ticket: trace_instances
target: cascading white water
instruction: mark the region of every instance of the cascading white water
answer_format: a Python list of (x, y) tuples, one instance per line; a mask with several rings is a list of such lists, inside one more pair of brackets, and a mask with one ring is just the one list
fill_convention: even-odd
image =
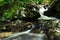
[[(39, 34), (34, 33), (30, 33), (31, 30), (35, 28), (35, 26), (36, 25), (32, 24), (32, 28), (31, 29), (26, 31), (13, 34), (12, 35), (8, 37), (3, 39), (4, 40), (46, 40), (47, 39), (44, 33), (43, 32), (42, 30)], [(26, 34), (27, 34), (27, 35), (26, 36)], [(21, 35), (21, 36), (20, 37), (20, 35)]]
[(50, 19), (55, 19), (57, 18), (45, 16), (44, 13), (44, 12), (48, 10), (48, 8), (44, 8), (41, 4), (39, 10), (40, 11), (38, 11), (41, 16), (41, 17), (37, 19), (47, 19), (45, 20)]
[(19, 32), (11, 35), (11, 36), (8, 37), (3, 39), (4, 40), (9, 40), (9, 39), (17, 37), (21, 35), (30, 33), (30, 31), (36, 27), (34, 26), (36, 25), (32, 24), (32, 28), (28, 30), (23, 32)]

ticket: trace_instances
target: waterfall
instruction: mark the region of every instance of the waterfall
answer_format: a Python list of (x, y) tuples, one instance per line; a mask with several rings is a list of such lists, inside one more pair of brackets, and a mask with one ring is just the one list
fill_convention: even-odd
[(32, 24), (32, 28), (26, 31), (22, 32), (20, 32), (13, 34), (10, 36), (6, 38), (3, 39), (5, 40), (9, 40), (9, 39), (17, 37), (21, 35), (30, 33), (30, 31), (36, 27), (34, 26), (36, 25)]
[(48, 10), (48, 8), (44, 8), (44, 6), (40, 5), (39, 11), (38, 11), (41, 16), (41, 17), (37, 19), (55, 19), (57, 18), (45, 16), (44, 13), (44, 12)]

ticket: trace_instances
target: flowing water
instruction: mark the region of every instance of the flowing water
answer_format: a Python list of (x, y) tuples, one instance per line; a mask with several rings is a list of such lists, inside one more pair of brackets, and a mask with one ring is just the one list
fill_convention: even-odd
[(38, 11), (41, 16), (41, 17), (37, 19), (46, 19), (46, 20), (51, 19), (55, 19), (57, 18), (45, 16), (44, 13), (44, 12), (48, 10), (48, 8), (44, 8), (44, 7), (40, 5), (39, 11)]
[(35, 28), (35, 25), (32, 24), (32, 28), (28, 30), (23, 32), (19, 32), (11, 35), (11, 36), (8, 37), (3, 39), (4, 40), (9, 40), (9, 39), (17, 37), (24, 34), (29, 34), (31, 30)]

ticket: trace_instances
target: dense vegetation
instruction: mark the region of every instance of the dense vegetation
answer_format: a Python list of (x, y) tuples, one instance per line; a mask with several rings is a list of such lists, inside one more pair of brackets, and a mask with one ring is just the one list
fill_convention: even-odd
[[(22, 8), (26, 7), (27, 4), (29, 4), (29, 2), (31, 2), (32, 0), (29, 0), (29, 1), (28, 0), (0, 0), (0, 24), (1, 26), (3, 25), (5, 25), (5, 22), (7, 24), (6, 20), (13, 20), (15, 23), (18, 23), (18, 19), (19, 21), (22, 21), (20, 20), (19, 16), (18, 16), (20, 13), (17, 15), (17, 10), (19, 10), (19, 11), (22, 10)], [(33, 0), (33, 2), (38, 3), (40, 1), (42, 5), (42, 3), (48, 2), (50, 5), (54, 0)], [(57, 6), (57, 9), (59, 11), (59, 9), (60, 7), (59, 6)], [(15, 19), (15, 16), (18, 16), (18, 18), (17, 19)], [(60, 5), (60, 4), (57, 4)], [(1, 25), (1, 24), (3, 24)], [(10, 22), (11, 23), (11, 22)]]
[[(32, 1), (32, 0), (30, 0), (28, 1), (28, 0), (0, 0), (0, 22), (4, 21), (4, 19), (13, 19), (14, 17), (17, 14), (17, 10), (20, 10), (27, 5), (25, 5)], [(51, 0), (33, 0), (35, 3), (38, 3), (40, 1), (41, 3), (48, 2), (51, 3), (52, 1)], [(4, 17), (2, 18), (2, 17)], [(5, 18), (3, 19), (3, 18)], [(59, 9), (59, 8), (58, 8)]]
[[(26, 22), (21, 19), (23, 17), (20, 15), (21, 13), (20, 12), (24, 7), (27, 7), (27, 4), (29, 4), (32, 0), (0, 0), (0, 33), (2, 31), (3, 32), (3, 31), (10, 31), (13, 30), (13, 32), (24, 31), (24, 30), (29, 29), (27, 27), (25, 24), (27, 24), (27, 22)], [(49, 31), (53, 31), (54, 32), (55, 29), (58, 29), (59, 30), (60, 27), (60, 21), (58, 20), (59, 22), (58, 23), (55, 23), (56, 22), (56, 20), (39, 20), (39, 22), (33, 22), (35, 24), (36, 27), (36, 29), (40, 30), (38, 28), (41, 27), (42, 30), (45, 27), (45, 29), (48, 28)], [(60, 4), (59, 4), (59, 0), (58, 0), (58, 2), (55, 4), (52, 2), (56, 0), (33, 0), (33, 2), (35, 2), (37, 4), (38, 2), (41, 2), (41, 4), (44, 4), (45, 2), (48, 2), (49, 3), (49, 5), (53, 3), (54, 6), (52, 7), (54, 9), (55, 6), (56, 10), (53, 12), (56, 13), (55, 11), (57, 11), (58, 12), (58, 16), (60, 18), (60, 14), (59, 13), (60, 13)], [(30, 12), (30, 9), (29, 12), (27, 11), (27, 13), (30, 13), (26, 15), (29, 15), (29, 16), (27, 16), (28, 17), (30, 16), (31, 17), (34, 16), (33, 19), (35, 17), (34, 14), (32, 12)], [(51, 13), (52, 8), (50, 11), (47, 12), (47, 13)], [(50, 16), (50, 14), (49, 15), (47, 14), (48, 16)], [(3, 30), (3, 29), (6, 29), (6, 30)], [(45, 27), (46, 25), (47, 27)], [(57, 32), (56, 34), (58, 34)], [(26, 19), (23, 19), (26, 20)], [(46, 32), (49, 33), (49, 32)], [(15, 18), (15, 17), (17, 17)], [(30, 19), (32, 21), (32, 20)], [(51, 30), (51, 29), (53, 29)], [(37, 32), (38, 33), (38, 31)], [(58, 5), (57, 5), (58, 4)], [(52, 5), (51, 5), (52, 6)], [(31, 13), (32, 13), (32, 14)], [(30, 14), (31, 14), (31, 15)], [(54, 14), (53, 15), (54, 15)], [(34, 20), (34, 19), (33, 20)], [(59, 25), (59, 26), (58, 25)], [(22, 29), (22, 30), (21, 30)], [(49, 36), (49, 35), (48, 36)]]

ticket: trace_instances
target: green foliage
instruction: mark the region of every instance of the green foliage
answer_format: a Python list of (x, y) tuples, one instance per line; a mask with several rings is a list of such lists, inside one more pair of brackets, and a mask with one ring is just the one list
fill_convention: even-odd
[[(2, 17), (3, 17), (6, 19), (13, 19), (16, 14), (16, 11), (19, 10), (20, 10), (24, 7), (26, 7), (26, 3), (27, 4), (32, 1), (35, 1), (33, 2), (38, 3), (39, 2), (44, 3), (48, 1), (49, 3), (53, 3), (51, 2), (55, 0), (0, 0), (0, 12), (3, 12), (1, 13), (0, 14), (2, 14), (2, 16), (1, 16), (0, 17), (0, 23), (4, 21), (3, 20)], [(59, 12), (60, 9), (60, 4), (56, 7)], [(33, 14), (34, 17), (33, 13), (31, 14), (32, 15), (28, 14), (26, 15), (29, 16), (30, 15), (30, 16), (31, 18)], [(8, 4), (8, 7), (5, 7), (7, 6), (3, 4)], [(17, 19), (16, 23), (18, 23), (18, 21), (21, 21)], [(30, 11), (30, 13), (31, 13), (31, 12)], [(50, 26), (51, 26), (51, 25), (50, 24)]]
[[(1, 13), (4, 18), (5, 16), (5, 19), (11, 19), (16, 15), (16, 11), (26, 6), (26, 4), (30, 3), (29, 2), (33, 1), (31, 0), (0, 0), (0, 8), (1, 6), (0, 10), (1, 8), (0, 13), (2, 10), (2, 13)], [(52, 2), (52, 0), (36, 0), (32, 0), (35, 2), (35, 3), (40, 2), (42, 3), (44, 1), (44, 2), (48, 1)], [(4, 4), (8, 4), (8, 7), (4, 6)], [(57, 9), (59, 10), (59, 6), (57, 6), (58, 8)], [(2, 8), (5, 7), (5, 9)], [(1, 19), (1, 18), (0, 17), (0, 19)]]

